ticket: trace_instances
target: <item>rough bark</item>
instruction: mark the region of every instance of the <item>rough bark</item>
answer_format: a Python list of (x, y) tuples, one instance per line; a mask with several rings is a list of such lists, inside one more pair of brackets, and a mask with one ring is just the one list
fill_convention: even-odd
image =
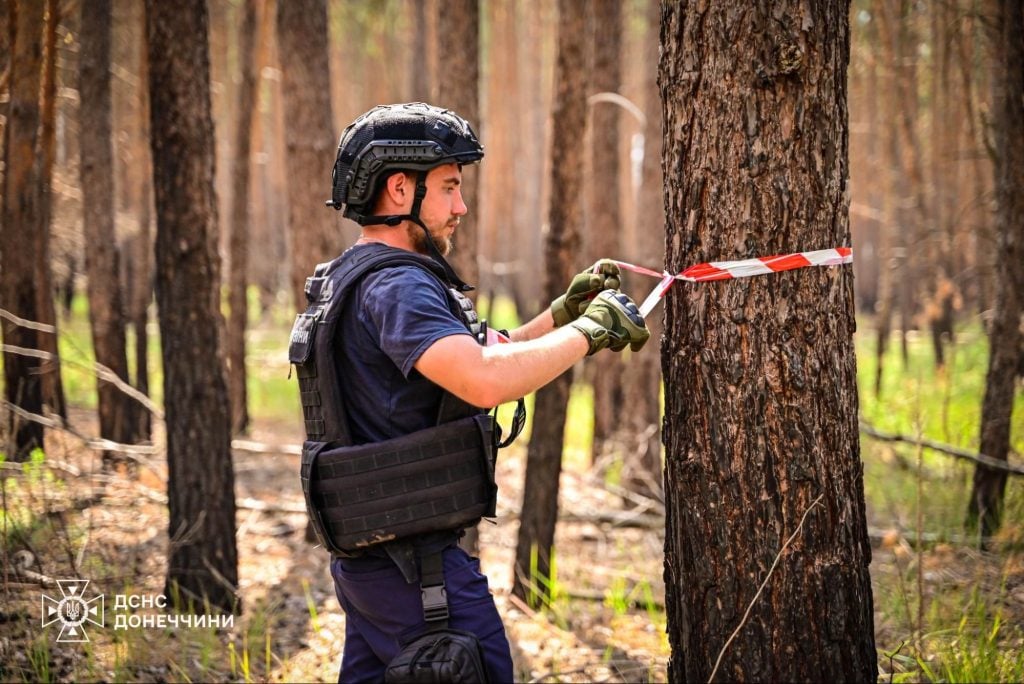
[(249, 422), (246, 382), (245, 339), (248, 317), (247, 295), (248, 247), (250, 232), (250, 216), (249, 209), (251, 168), (250, 159), (253, 116), (258, 107), (255, 68), (256, 0), (246, 0), (242, 8), (243, 16), (239, 31), (238, 65), (241, 77), (237, 92), (238, 101), (235, 110), (238, 116), (234, 130), (236, 137), (229, 244), (230, 264), (228, 287), (229, 318), (227, 328), (227, 360), (229, 391), (232, 409), (232, 430), (234, 434), (244, 433)]
[[(6, 9), (9, 13), (11, 67), (5, 143), (5, 167), (3, 211), (0, 246), (0, 299), (5, 309), (22, 318), (37, 322), (41, 318), (37, 294), (40, 289), (49, 290), (49, 282), (41, 283), (36, 280), (36, 265), (45, 258), (46, 215), (42, 157), (39, 153), (40, 95), (43, 57), (44, 5), (35, 1), (19, 2), (9, 0)], [(45, 369), (45, 362), (38, 359), (4, 352), (5, 401), (32, 413), (42, 413), (42, 390), (40, 378)], [(11, 411), (6, 411), (6, 430), (13, 443), (6, 450), (14, 460), (24, 460), (33, 448), (43, 448), (43, 431), (40, 425), (20, 419)], [(15, 325), (5, 318), (2, 322), (3, 344), (29, 348), (42, 348), (41, 336), (51, 334)]]
[[(534, 411), (535, 416), (527, 456), (526, 475), (515, 559), (513, 593), (525, 599), (530, 589), (521, 582), (522, 577), (546, 594), (540, 578), (550, 578), (550, 553), (553, 547), (558, 508), (558, 496), (565, 423), (571, 376), (565, 373), (537, 392)], [(547, 297), (552, 300), (562, 292), (574, 273), (574, 262), (579, 253), (582, 216), (582, 184), (579, 172), (583, 162), (581, 145), (566, 145), (552, 169), (552, 186), (559, 191), (553, 194), (549, 209), (549, 226), (545, 254), (545, 288)], [(584, 128), (586, 121), (586, 87), (583, 43), (584, 33), (583, 18), (574, 0), (558, 0), (558, 46), (553, 113), (554, 140), (570, 140)], [(532, 553), (537, 553), (537, 577), (530, 579)]]
[[(80, 140), (80, 167), (84, 214), (83, 219), (86, 275), (92, 340), (97, 362), (109, 368), (123, 381), (129, 381), (125, 334), (125, 317), (119, 278), (120, 260), (115, 232), (114, 164), (112, 132), (111, 67), (112, 0), (96, 0), (82, 16), (80, 70), (80, 129), (89, 133)], [(136, 442), (135, 401), (111, 383), (97, 379), (99, 429), (101, 437), (121, 443)], [(104, 462), (114, 462), (113, 454), (104, 452)]]
[[(584, 240), (587, 245), (585, 263), (573, 264), (581, 269), (599, 258), (618, 258), (621, 252), (620, 237), (623, 230), (619, 198), (619, 179), (620, 107), (614, 103), (598, 102), (589, 105), (590, 176), (587, 185), (588, 207)], [(592, 76), (589, 94), (620, 93), (622, 82), (621, 52), (623, 19), (623, 4), (618, 0), (595, 0), (591, 3), (589, 43), (593, 50)], [(621, 355), (599, 366), (594, 365), (588, 368), (594, 399), (594, 427), (592, 456), (602, 455), (616, 427), (616, 413), (622, 409)]]
[[(806, 269), (782, 274), (674, 288), (666, 303), (666, 336), (662, 350), (666, 389), (666, 545), (665, 576), (671, 681), (740, 681), (874, 681), (877, 677), (867, 533), (858, 438), (852, 269), (844, 267)], [(686, 1), (663, 4), (660, 85), (663, 99), (668, 269), (705, 261), (750, 257), (849, 244), (846, 75), (849, 51), (848, 4), (841, 0), (817, 3), (776, 2), (770, 11), (737, 0), (710, 4)], [(785, 541), (796, 533), (756, 602), (757, 592)]]
[[(993, 53), (992, 86), (996, 200), (995, 227), (997, 237), (995, 299), (989, 338), (989, 360), (982, 409), (980, 451), (987, 456), (1004, 461), (1008, 457), (1015, 386), (1022, 344), (1020, 325), (1024, 292), (1024, 100), (1024, 7), (1014, 0), (993, 0), (988, 9), (993, 21)], [(983, 540), (999, 529), (1008, 474), (980, 465), (975, 470), (968, 514), (968, 525), (979, 530)]]
[(237, 557), (229, 406), (219, 339), (219, 270), (211, 236), (216, 233), (217, 211), (214, 189), (214, 145), (210, 101), (206, 1), (172, 3), (147, 0), (147, 33), (149, 49), (152, 153), (157, 224), (156, 247), (156, 290), (163, 361), (167, 442), (170, 549), (165, 594), (180, 599), (182, 609), (203, 610), (203, 601), (227, 611), (237, 611)]
[(344, 241), (336, 222), (335, 213), (323, 204), (330, 197), (331, 171), (334, 160), (335, 138), (333, 134), (329, 82), (326, 0), (290, 0), (277, 3), (277, 36), (283, 80), (282, 87), (285, 120), (288, 217), (291, 252), (291, 282), (295, 307), (299, 310), (305, 309), (304, 285), (306, 277), (311, 275), (317, 263), (331, 259), (339, 253)]

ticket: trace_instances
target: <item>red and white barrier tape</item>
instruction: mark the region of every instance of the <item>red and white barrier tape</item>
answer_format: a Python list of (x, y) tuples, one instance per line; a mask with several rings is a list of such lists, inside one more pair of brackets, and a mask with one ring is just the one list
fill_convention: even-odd
[(678, 274), (672, 274), (666, 271), (659, 272), (625, 262), (614, 261), (620, 268), (630, 271), (659, 278), (660, 282), (651, 292), (639, 308), (642, 316), (646, 317), (656, 306), (676, 280), (695, 282), (704, 282), (747, 277), (797, 269), (812, 266), (830, 266), (853, 263), (852, 248), (845, 247), (733, 261), (709, 262), (693, 265)]
[[(838, 247), (833, 249), (811, 251), (733, 261), (709, 262), (693, 265), (678, 274), (672, 274), (666, 271), (660, 272), (623, 261), (611, 260), (622, 269), (661, 279), (639, 307), (640, 314), (645, 318), (657, 305), (676, 281), (705, 282), (748, 277), (814, 266), (832, 266), (853, 263), (852, 247)], [(512, 341), (492, 329), (487, 329), (487, 345)]]

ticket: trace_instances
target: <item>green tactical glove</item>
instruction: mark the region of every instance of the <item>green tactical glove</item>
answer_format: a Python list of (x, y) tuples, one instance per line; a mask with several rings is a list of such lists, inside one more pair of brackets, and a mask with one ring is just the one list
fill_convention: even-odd
[(597, 262), (585, 271), (574, 276), (566, 293), (560, 296), (551, 303), (551, 311), (556, 327), (561, 327), (580, 317), (597, 294), (606, 289), (618, 289), (620, 285), (620, 274), (618, 266), (612, 260), (604, 259)]
[(626, 295), (612, 290), (605, 290), (598, 294), (580, 318), (569, 324), (585, 334), (590, 344), (589, 356), (606, 347), (619, 353), (629, 344), (632, 351), (639, 351), (649, 338), (650, 334), (635, 303)]

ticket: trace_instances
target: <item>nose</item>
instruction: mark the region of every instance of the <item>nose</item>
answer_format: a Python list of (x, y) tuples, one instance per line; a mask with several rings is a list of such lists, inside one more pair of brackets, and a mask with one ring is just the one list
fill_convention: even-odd
[(453, 215), (458, 216), (462, 216), (468, 214), (468, 208), (464, 201), (461, 191), (461, 189), (456, 188), (452, 211)]

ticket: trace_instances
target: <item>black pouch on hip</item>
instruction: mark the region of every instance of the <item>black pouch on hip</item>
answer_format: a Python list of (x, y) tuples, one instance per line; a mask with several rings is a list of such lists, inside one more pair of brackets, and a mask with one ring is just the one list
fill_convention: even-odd
[(421, 557), (420, 581), (426, 630), (406, 643), (388, 665), (385, 672), (385, 683), (390, 684), (477, 684), (489, 682), (483, 651), (478, 639), (473, 633), (448, 628), (449, 613), (443, 573), (442, 549)]

